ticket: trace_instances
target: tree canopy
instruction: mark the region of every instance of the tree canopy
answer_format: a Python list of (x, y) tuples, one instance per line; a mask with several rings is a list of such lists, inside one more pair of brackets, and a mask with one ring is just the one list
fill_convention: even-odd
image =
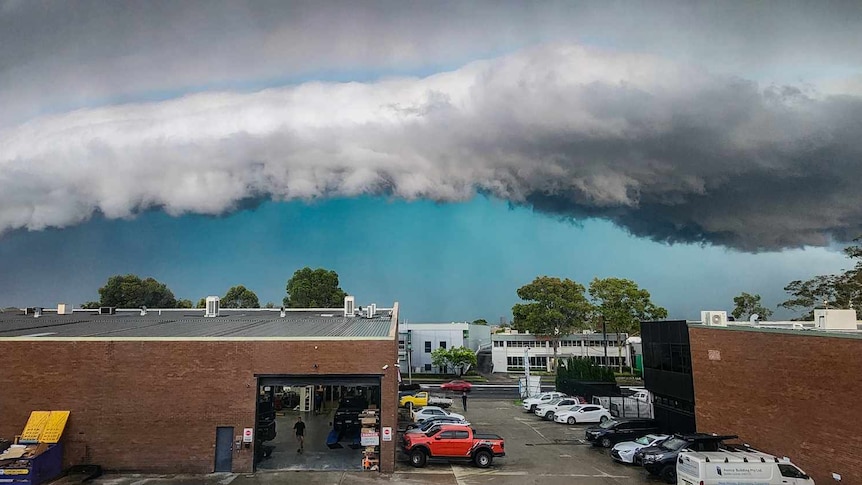
[(768, 309), (761, 304), (761, 297), (758, 293), (753, 295), (743, 291), (739, 296), (733, 298), (734, 308), (731, 313), (734, 318), (738, 320), (748, 320), (752, 315), (757, 314), (761, 320), (768, 320), (773, 313), (772, 310)]
[(666, 318), (668, 314), (666, 309), (656, 305), (652, 302), (650, 293), (646, 290), (640, 288), (633, 280), (611, 277), (602, 279), (596, 278), (590, 283), (588, 292), (593, 301), (595, 315), (603, 318), (607, 328), (616, 333), (639, 334), (641, 321), (656, 320)]
[(257, 295), (252, 291), (241, 285), (230, 287), (225, 296), (220, 299), (220, 307), (227, 308), (259, 308), (260, 306)]
[[(98, 290), (100, 297), (99, 306), (127, 308), (138, 308), (144, 306), (155, 308), (177, 308), (177, 301), (172, 291), (164, 284), (152, 278), (143, 279), (133, 274), (126, 275), (117, 275), (110, 277), (105, 285)], [(90, 302), (86, 305), (90, 305), (94, 302)]]
[(582, 285), (571, 280), (545, 276), (541, 276), (517, 290), (517, 295), (528, 303), (516, 303), (512, 309), (514, 318), (513, 327), (521, 331), (528, 331), (537, 335), (547, 337), (553, 341), (554, 359), (556, 363), (559, 337), (586, 327), (592, 310), (590, 303), (584, 295), (585, 289)]
[(807, 280), (796, 280), (789, 283), (784, 289), (790, 295), (789, 299), (778, 306), (796, 311), (806, 311), (800, 319), (809, 320), (813, 319), (813, 308), (822, 307), (837, 308), (841, 309), (856, 308), (857, 318), (862, 318), (862, 305), (860, 299), (862, 295), (862, 237), (854, 239), (855, 244), (844, 249), (845, 256), (857, 262), (854, 267), (841, 273), (832, 275), (819, 275)]
[(319, 268), (312, 270), (309, 266), (296, 271), (288, 281), (286, 287), (287, 296), (283, 300), (285, 306), (292, 308), (334, 308), (343, 306), (346, 292), (339, 287), (339, 277), (335, 271)]
[(477, 319), (473, 321), (472, 324), (477, 325), (488, 325), (488, 324), (487, 320), (483, 319)]

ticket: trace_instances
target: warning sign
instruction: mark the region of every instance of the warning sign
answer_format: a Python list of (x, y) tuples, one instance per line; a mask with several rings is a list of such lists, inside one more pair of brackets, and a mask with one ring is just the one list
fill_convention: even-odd
[(383, 427), (382, 430), (382, 437), (383, 441), (392, 441), (392, 428), (390, 427)]
[(249, 443), (253, 442), (253, 428), (244, 428), (243, 437), (243, 442), (245, 443)]

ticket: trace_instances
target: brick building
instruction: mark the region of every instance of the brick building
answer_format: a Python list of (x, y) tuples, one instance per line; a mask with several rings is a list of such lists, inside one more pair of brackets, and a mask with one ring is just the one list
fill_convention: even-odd
[[(817, 483), (837, 483), (832, 475), (841, 476), (841, 483), (862, 483), (862, 463), (857, 450), (862, 449), (862, 426), (858, 417), (862, 362), (862, 336), (853, 317), (850, 325), (839, 324), (838, 330), (822, 319), (811, 322), (732, 322), (708, 312), (710, 318), (700, 322), (670, 321), (641, 323), (646, 386), (655, 396), (656, 417), (669, 432), (697, 431), (739, 435), (740, 440), (759, 450), (778, 456), (786, 456), (812, 476)], [(830, 310), (839, 320), (846, 315)], [(826, 311), (818, 311), (820, 316), (826, 317)]]
[[(0, 374), (0, 437), (10, 439), (21, 431), (31, 410), (63, 409), (72, 411), (64, 436), (65, 465), (96, 464), (110, 470), (203, 473), (218, 471), (250, 472), (255, 469), (255, 451), (261, 442), (242, 443), (245, 428), (256, 429), (261, 401), (278, 389), (322, 389), (333, 402), (350, 392), (364, 393), (370, 408), (379, 408), (378, 434), (383, 428), (397, 429), (398, 360), (397, 347), (398, 305), (369, 314), (352, 311), (349, 315), (345, 309), (291, 310), (216, 310), (218, 316), (204, 317), (204, 310), (135, 310), (106, 315), (78, 310), (42, 311), (40, 315), (0, 312), (0, 352), (3, 370)], [(328, 448), (322, 445), (321, 458), (334, 460), (332, 468), (360, 468), (360, 451), (346, 446), (327, 454)], [(332, 417), (309, 414), (309, 450), (325, 441)], [(274, 456), (298, 470), (305, 464), (290, 440), (275, 448)], [(379, 470), (392, 473), (395, 460), (395, 441), (379, 440)], [(293, 422), (279, 423), (279, 440), (293, 439)], [(296, 419), (291, 406), (279, 420)]]

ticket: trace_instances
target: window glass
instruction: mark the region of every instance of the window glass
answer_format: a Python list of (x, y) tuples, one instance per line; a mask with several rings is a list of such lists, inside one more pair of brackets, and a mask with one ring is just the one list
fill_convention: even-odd
[(442, 341), (439, 343), (439, 347), (443, 349), (446, 349), (447, 347), (447, 343), (446, 341)]
[(455, 431), (454, 434), (454, 438), (457, 439), (466, 439), (469, 437), (469, 433), (466, 431)]
[(424, 344), (425, 349), (425, 353), (431, 353), (431, 349), (432, 343), (431, 341), (425, 341)]
[(794, 478), (802, 478), (803, 474), (799, 469), (792, 465), (786, 464), (778, 464), (779, 469), (783, 477)]
[(455, 436), (455, 432), (453, 431), (446, 431), (442, 433), (441, 432), (440, 437), (442, 439), (453, 439)]
[(439, 433), (441, 428), (438, 426), (434, 427), (431, 428), (426, 434), (426, 436), (431, 437)]

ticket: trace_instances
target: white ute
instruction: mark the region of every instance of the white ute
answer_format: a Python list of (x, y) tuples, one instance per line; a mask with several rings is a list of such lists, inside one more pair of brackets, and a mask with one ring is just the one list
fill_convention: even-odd
[(815, 485), (814, 481), (803, 471), (786, 459), (780, 459), (765, 453), (750, 451), (733, 451), (726, 450), (714, 452), (700, 452), (684, 451), (679, 453), (676, 469), (678, 485)]
[(522, 406), (525, 412), (534, 412), (538, 405), (547, 403), (554, 399), (565, 397), (567, 397), (564, 393), (558, 392), (544, 392), (532, 396), (524, 400)]

